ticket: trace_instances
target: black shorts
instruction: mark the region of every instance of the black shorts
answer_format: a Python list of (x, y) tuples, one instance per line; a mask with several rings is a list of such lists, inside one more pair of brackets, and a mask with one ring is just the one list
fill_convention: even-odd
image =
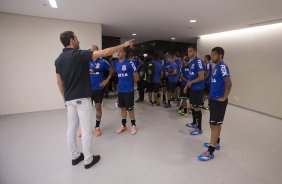
[(202, 104), (203, 103), (204, 89), (198, 90), (194, 90), (190, 89), (189, 96), (190, 104), (194, 107), (200, 107)]
[(148, 83), (147, 90), (147, 92), (152, 93), (152, 92), (157, 93), (160, 91), (160, 83)]
[(210, 91), (210, 84), (205, 84), (205, 94), (209, 95)]
[(219, 125), (223, 124), (223, 122), (227, 105), (228, 103), (228, 99), (222, 102), (215, 100), (209, 99), (210, 118), (210, 124), (213, 125)]
[(134, 92), (130, 93), (120, 93), (119, 91), (118, 96), (118, 107), (122, 108), (126, 108), (126, 110), (132, 110), (134, 107)]
[(173, 83), (175, 82), (168, 82), (167, 87), (167, 91), (172, 93), (175, 92), (177, 86), (177, 82)]
[(188, 87), (187, 93), (184, 93), (183, 91), (185, 87), (186, 86), (181, 86), (180, 89), (180, 99), (189, 99), (189, 93), (190, 89)]
[(93, 102), (98, 103), (102, 103), (104, 95), (104, 89), (100, 89), (102, 90), (93, 91), (92, 94), (91, 99), (93, 105)]

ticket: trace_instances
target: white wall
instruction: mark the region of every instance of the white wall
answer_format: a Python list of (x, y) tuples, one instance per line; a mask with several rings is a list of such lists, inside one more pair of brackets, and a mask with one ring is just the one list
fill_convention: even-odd
[(60, 33), (67, 30), (71, 30), (76, 33), (80, 42), (81, 49), (87, 49), (88, 45), (93, 44), (97, 44), (101, 49), (102, 39), (101, 24), (86, 23), (43, 18), (26, 16), (10, 14), (0, 13), (0, 48), (1, 52), (0, 57), (0, 115), (56, 109), (63, 108), (63, 101), (56, 84), (54, 61), (64, 47), (60, 42), (59, 37)]
[(199, 53), (202, 57), (206, 54), (210, 54), (211, 49), (216, 46), (220, 46), (224, 48), (226, 53), (224, 60), (229, 65), (233, 82), (232, 92), (230, 96), (230, 102), (234, 104), (278, 117), (282, 118), (282, 23), (252, 28), (204, 36), (198, 39), (198, 45)]

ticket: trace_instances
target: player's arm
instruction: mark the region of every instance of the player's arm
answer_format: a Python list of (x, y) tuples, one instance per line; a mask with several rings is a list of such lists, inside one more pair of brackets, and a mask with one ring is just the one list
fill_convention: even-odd
[(134, 39), (127, 41), (120, 45), (113, 47), (107, 48), (102, 50), (96, 51), (93, 52), (92, 59), (95, 60), (98, 58), (102, 57), (106, 57), (112, 55), (121, 49), (122, 49), (129, 46), (132, 47), (134, 42)]
[(56, 75), (57, 83), (59, 90), (62, 96), (64, 97), (64, 90), (65, 92), (63, 81), (61, 78), (60, 74), (57, 73)]
[(177, 73), (177, 69), (175, 69), (173, 70), (168, 72), (168, 75), (176, 75)]
[(204, 80), (206, 80), (208, 78), (209, 74), (209, 70), (207, 70), (205, 74), (207, 75), (204, 76)]
[(188, 80), (184, 77), (183, 73), (182, 74), (181, 72), (180, 79), (187, 82)]
[(164, 72), (161, 72), (161, 80), (164, 76)]
[(224, 80), (225, 88), (224, 92), (224, 96), (223, 97), (218, 99), (220, 101), (225, 101), (228, 97), (230, 93), (232, 86), (232, 82), (230, 77), (225, 77)]
[(109, 70), (109, 74), (107, 78), (100, 83), (100, 86), (103, 87), (107, 85), (111, 78), (113, 73), (114, 73), (115, 70), (112, 66)]
[(139, 81), (139, 76), (137, 71), (133, 73), (134, 79), (134, 81), (135, 83)]
[(197, 83), (204, 80), (204, 71), (199, 71), (198, 73), (198, 77), (195, 79), (191, 81), (190, 80), (190, 85), (195, 84), (193, 83)]

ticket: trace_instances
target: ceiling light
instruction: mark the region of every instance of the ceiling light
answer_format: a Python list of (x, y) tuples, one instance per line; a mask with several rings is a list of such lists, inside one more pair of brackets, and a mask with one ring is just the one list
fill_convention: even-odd
[(137, 34), (136, 33), (132, 33), (132, 36), (136, 36)]
[(270, 32), (268, 31), (274, 28), (282, 28), (282, 23), (275, 23), (277, 24), (272, 24), (260, 26), (254, 27), (245, 28), (241, 29), (228, 31), (216, 33), (215, 33), (204, 35), (199, 36), (202, 38), (212, 38), (219, 37), (228, 36), (236, 34), (248, 34), (246, 33), (255, 34), (257, 31)]
[(196, 23), (198, 21), (196, 20), (190, 20), (190, 23)]
[(171, 40), (175, 40), (175, 38), (171, 38)]
[(58, 8), (56, 1), (57, 0), (49, 0), (49, 2), (52, 8)]

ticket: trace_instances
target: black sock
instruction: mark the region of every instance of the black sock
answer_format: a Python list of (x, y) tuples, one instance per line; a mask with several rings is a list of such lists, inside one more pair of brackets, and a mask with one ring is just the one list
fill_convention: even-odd
[(221, 143), (220, 142), (220, 137), (218, 137), (217, 144)]
[(200, 111), (198, 111), (194, 114), (196, 114), (195, 117), (196, 117), (196, 121), (198, 126), (198, 128), (201, 132), (202, 128), (202, 125), (201, 127), (202, 121), (202, 112)]
[(95, 128), (101, 127), (100, 126), (100, 124), (101, 120), (96, 120), (96, 127)]
[(178, 110), (182, 110), (184, 108), (181, 106), (179, 106)]
[(192, 124), (196, 124), (196, 115), (195, 117), (196, 113), (194, 109), (191, 109), (192, 113), (193, 120)]
[(126, 119), (122, 119), (122, 124), (125, 128), (126, 126)]
[(215, 147), (211, 145), (208, 147), (208, 151), (211, 153), (209, 154), (213, 154), (215, 150)]
[(185, 110), (182, 112), (187, 113), (187, 108), (182, 108)]
[(168, 104), (170, 104), (170, 101), (172, 100), (168, 100)]
[(136, 120), (131, 120), (131, 122), (132, 126), (136, 126)]
[(164, 102), (166, 100), (166, 96), (164, 95), (162, 95), (163, 99)]

